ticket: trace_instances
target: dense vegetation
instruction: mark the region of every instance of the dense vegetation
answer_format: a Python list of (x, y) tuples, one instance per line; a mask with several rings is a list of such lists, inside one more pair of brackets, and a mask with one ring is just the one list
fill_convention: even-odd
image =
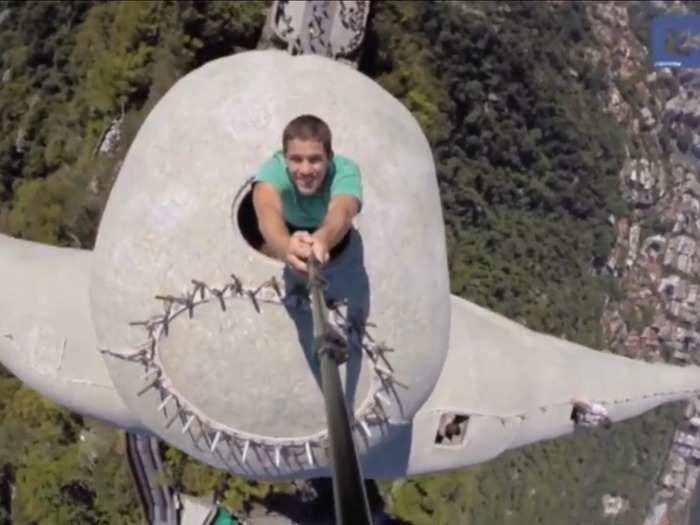
[[(144, 117), (166, 90), (183, 74), (207, 61), (232, 53), (236, 48), (249, 49), (255, 47), (264, 20), (266, 6), (265, 2), (170, 2), (150, 1), (128, 2), (41, 2), (21, 3), (1, 1), (0, 12), (5, 12), (0, 29), (0, 68), (3, 80), (0, 96), (0, 228), (18, 237), (56, 244), (92, 245), (103, 206), (114, 176), (116, 160), (121, 158)], [(124, 147), (110, 158), (95, 153), (109, 125), (126, 111), (120, 144)]]
[(544, 332), (561, 333), (596, 347), (603, 283), (590, 272), (607, 258), (613, 238), (607, 216), (626, 211), (618, 189), (618, 177), (624, 155), (625, 134), (602, 109), (604, 65), (593, 66), (585, 57), (585, 48), (593, 45), (582, 4), (563, 7), (517, 3), (502, 5), (488, 3), (454, 4), (449, 10), (440, 4), (420, 3), (397, 6), (382, 4), (374, 19), (380, 45), (374, 63), (368, 64), (382, 84), (404, 101), (418, 116), (434, 146), (449, 238), (452, 290), (457, 293)]
[[(132, 483), (121, 453), (121, 443), (116, 432), (95, 422), (88, 422), (57, 407), (23, 386), (0, 367), (0, 504), (0, 523), (11, 523), (7, 510), (11, 504), (13, 524), (48, 523), (73, 524), (82, 523), (127, 524), (138, 523), (141, 517)], [(10, 492), (10, 484), (14, 484), (14, 498)]]
[[(608, 217), (627, 212), (617, 184), (628, 137), (603, 110), (604, 90), (609, 79), (603, 64), (592, 65), (585, 50), (595, 47), (582, 4), (462, 2), (376, 2), (362, 70), (399, 98), (415, 114), (433, 145), (446, 221), (452, 291), (542, 331), (598, 348), (604, 346), (599, 325), (604, 297), (613, 284), (597, 273), (613, 242)], [(0, 230), (18, 237), (61, 245), (92, 247), (99, 218), (120, 161), (146, 114), (178, 77), (209, 60), (255, 46), (264, 21), (266, 2), (0, 2)], [(491, 463), (463, 471), (381, 485), (393, 514), (410, 523), (602, 523), (600, 497), (605, 493), (625, 495), (633, 506), (616, 523), (640, 523), (656, 472), (679, 409), (671, 407), (602, 433), (595, 432), (511, 452)], [(136, 523), (135, 499), (114, 433), (50, 405), (5, 373), (0, 376), (0, 509), (7, 506), (9, 481), (17, 487), (12, 510), (17, 523), (86, 523)], [(167, 452), (170, 479), (177, 488), (196, 494), (218, 493), (230, 508), (241, 508), (275, 491), (290, 491), (289, 485), (250, 484), (200, 465), (172, 449)], [(96, 150), (113, 121), (123, 115), (121, 138), (114, 151), (106, 155)], [(78, 438), (86, 427), (99, 436), (97, 453), (86, 460), (86, 444)]]
[[(147, 113), (171, 85), (186, 72), (210, 60), (256, 46), (266, 14), (266, 2), (17, 2), (0, 1), (0, 230), (21, 238), (53, 244), (89, 248), (93, 245), (100, 215), (121, 159)], [(0, 369), (0, 523), (10, 523), (6, 510), (11, 506), (14, 523), (101, 524), (141, 523), (140, 510), (122, 454), (122, 444), (116, 432), (66, 412), (25, 388), (4, 369)], [(252, 497), (262, 498), (273, 489), (270, 484), (250, 484), (211, 470), (169, 449), (169, 466), (173, 484), (194, 494), (211, 494), (215, 488), (230, 508), (239, 509)], [(121, 140), (109, 155), (96, 151), (108, 128), (122, 113)], [(92, 446), (79, 438), (81, 434), (99, 434), (99, 446)], [(286, 491), (286, 485), (278, 485), (275, 490)]]
[[(452, 291), (541, 331), (597, 348), (604, 346), (599, 324), (605, 295), (615, 293), (614, 284), (597, 272), (607, 257), (614, 237), (608, 218), (629, 212), (619, 190), (619, 174), (630, 138), (605, 111), (605, 91), (611, 79), (603, 63), (593, 64), (586, 53), (595, 46), (583, 3), (429, 3), (379, 3), (373, 17), (375, 53), (367, 57), (363, 66), (415, 113), (434, 147), (447, 230)], [(412, 523), (603, 523), (601, 498), (603, 494), (622, 495), (630, 500), (631, 510), (617, 518), (616, 523), (641, 524), (651, 493), (652, 485), (679, 411), (673, 407), (620, 426), (608, 433), (595, 432), (513, 451), (486, 465), (446, 475), (423, 477), (385, 486), (397, 516)]]

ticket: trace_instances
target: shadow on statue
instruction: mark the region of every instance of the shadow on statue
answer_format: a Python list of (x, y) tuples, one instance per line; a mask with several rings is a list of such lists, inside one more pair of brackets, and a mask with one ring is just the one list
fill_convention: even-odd
[[(370, 293), (369, 280), (364, 264), (364, 251), (362, 238), (358, 231), (353, 228), (350, 232), (350, 240), (347, 246), (339, 255), (324, 266), (321, 274), (326, 283), (324, 294), (327, 304), (344, 304), (346, 320), (349, 326), (360, 328), (340, 331), (348, 340), (349, 359), (344, 364), (345, 373), (343, 379), (341, 367), (341, 378), (344, 382), (346, 400), (349, 407), (353, 407), (361, 370), (363, 355), (361, 343), (365, 324), (370, 312)], [(309, 298), (308, 283), (306, 277), (286, 266), (283, 275), (286, 293), (285, 306), (288, 314), (295, 324), (299, 340), (310, 368), (321, 390), (319, 360), (315, 354), (312, 317), (311, 309), (298, 307)], [(292, 296), (297, 296), (300, 300), (293, 300)]]

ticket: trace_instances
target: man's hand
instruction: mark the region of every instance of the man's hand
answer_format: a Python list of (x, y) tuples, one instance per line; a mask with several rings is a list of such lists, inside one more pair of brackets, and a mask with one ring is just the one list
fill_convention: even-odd
[(321, 264), (325, 264), (330, 258), (330, 250), (334, 248), (348, 232), (352, 225), (352, 219), (359, 212), (360, 202), (356, 197), (348, 195), (337, 195), (331, 199), (327, 213), (323, 223), (314, 233), (311, 237), (313, 241), (311, 246), (312, 252), (316, 258)]
[(285, 255), (285, 262), (295, 269), (306, 274), (308, 271), (306, 260), (311, 256), (313, 240), (310, 234), (306, 231), (298, 231), (290, 236)]
[(330, 258), (328, 243), (324, 239), (312, 234), (311, 238), (312, 242), (311, 246), (311, 250), (316, 259), (322, 264), (325, 264)]

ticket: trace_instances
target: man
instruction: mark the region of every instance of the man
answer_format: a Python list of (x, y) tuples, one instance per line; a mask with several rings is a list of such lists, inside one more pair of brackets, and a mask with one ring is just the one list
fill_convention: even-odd
[(351, 159), (333, 153), (330, 128), (324, 121), (314, 115), (301, 115), (290, 122), (284, 130), (282, 140), (283, 149), (272, 156), (261, 168), (256, 177), (253, 192), (253, 202), (260, 232), (264, 241), (260, 251), (285, 262), (293, 268), (304, 273), (308, 272), (307, 261), (312, 254), (322, 265), (341, 251), (349, 241), (349, 233), (353, 219), (361, 209), (362, 193), (360, 173), (357, 166)]
[(571, 418), (575, 424), (584, 427), (596, 427), (601, 426), (608, 429), (612, 426), (612, 422), (609, 417), (607, 409), (601, 403), (592, 403), (583, 399), (574, 399), (572, 402), (572, 409)]

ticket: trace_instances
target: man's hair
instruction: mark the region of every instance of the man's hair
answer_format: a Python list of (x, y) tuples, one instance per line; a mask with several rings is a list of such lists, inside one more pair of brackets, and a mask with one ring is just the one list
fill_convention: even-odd
[(571, 420), (578, 424), (582, 421), (584, 413), (583, 409), (578, 405), (574, 405), (574, 406), (571, 413)]
[(283, 141), (283, 150), (286, 154), (288, 142), (293, 139), (308, 140), (315, 140), (321, 142), (328, 157), (332, 157), (332, 138), (329, 126), (321, 119), (315, 115), (305, 114), (297, 117), (288, 123), (283, 132), (282, 143)]

